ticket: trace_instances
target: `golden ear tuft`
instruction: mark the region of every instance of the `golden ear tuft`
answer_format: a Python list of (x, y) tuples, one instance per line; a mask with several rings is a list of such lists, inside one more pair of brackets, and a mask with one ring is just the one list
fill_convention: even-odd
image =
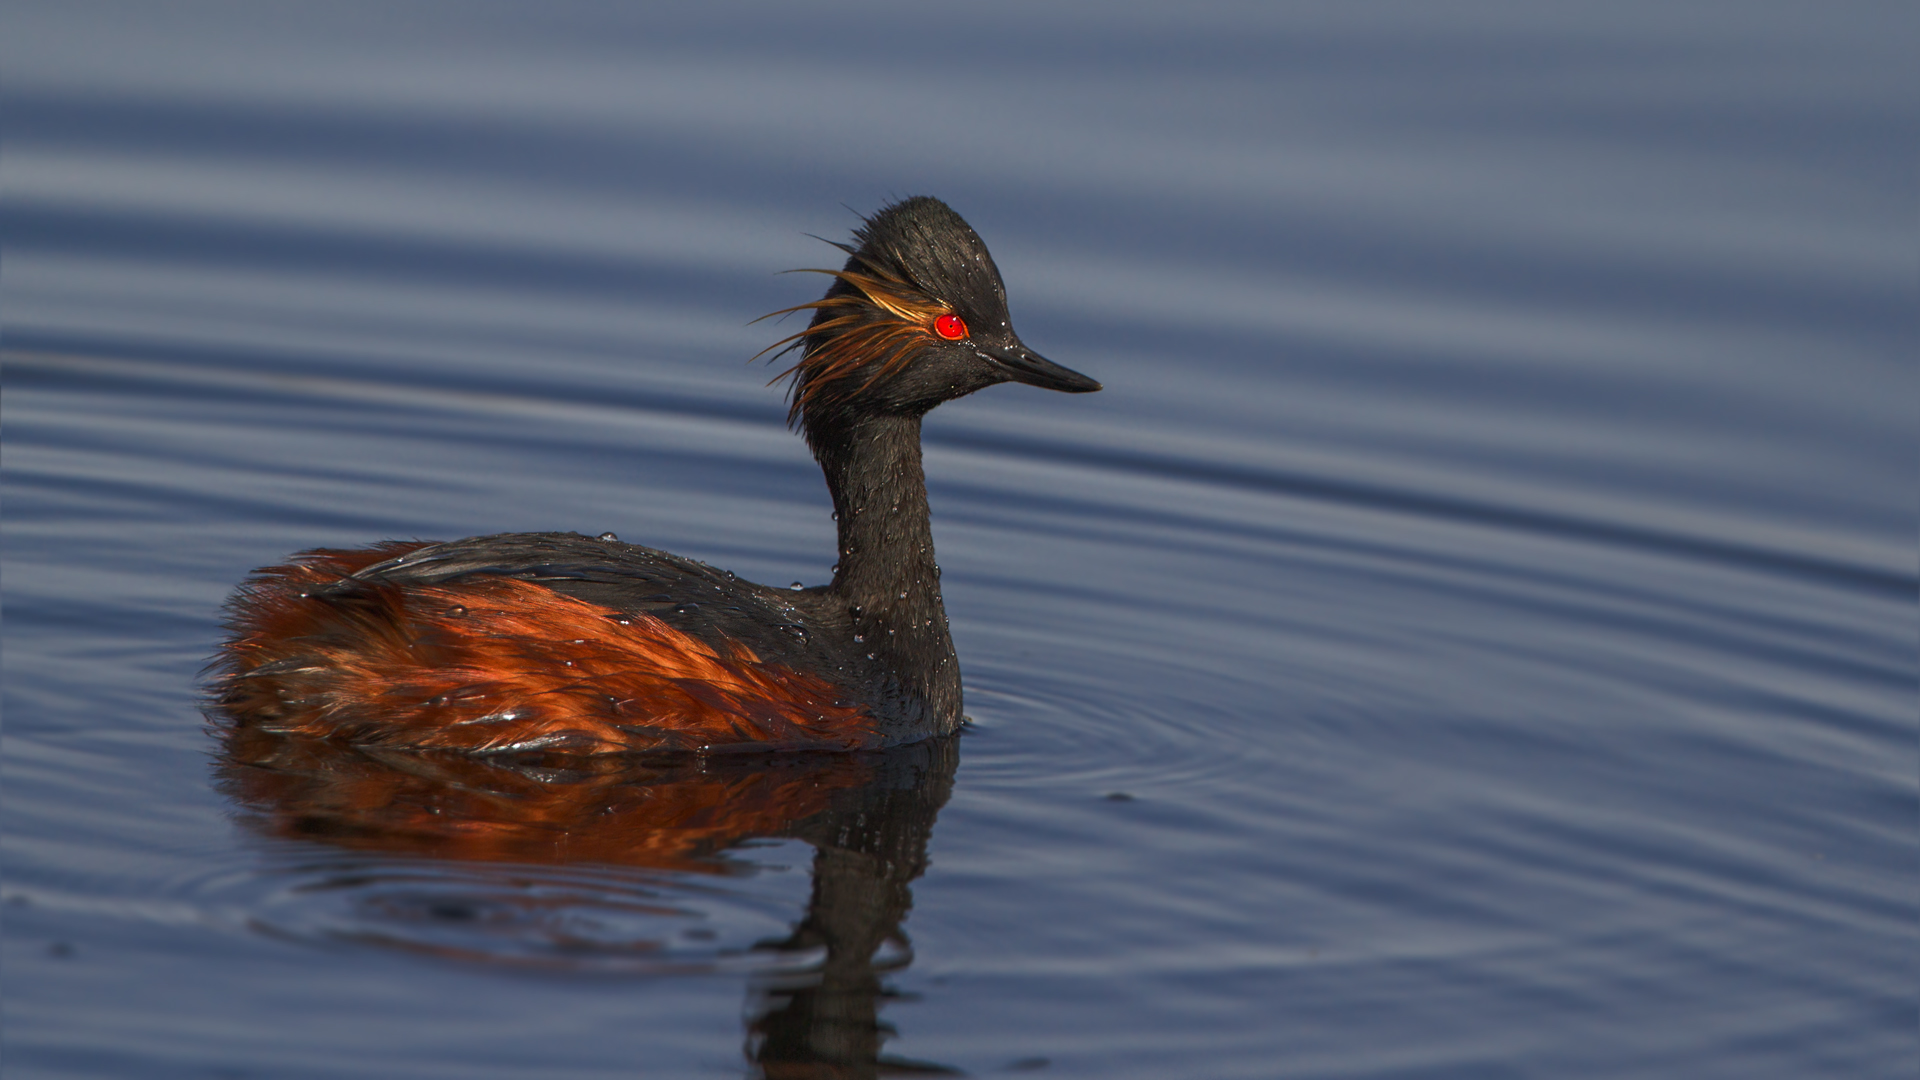
[[(828, 316), (762, 350), (753, 359), (772, 353), (776, 357), (797, 348), (805, 350), (800, 361), (773, 378), (772, 383), (791, 377), (789, 423), (796, 424), (806, 406), (827, 398), (862, 392), (881, 379), (904, 368), (920, 346), (936, 338), (931, 328), (937, 319), (953, 314), (950, 307), (895, 276), (869, 266), (869, 273), (808, 268), (799, 272), (824, 273), (846, 283), (856, 291), (771, 312), (754, 322), (803, 311), (818, 311)], [(864, 370), (868, 375), (857, 388), (848, 390), (848, 380)]]

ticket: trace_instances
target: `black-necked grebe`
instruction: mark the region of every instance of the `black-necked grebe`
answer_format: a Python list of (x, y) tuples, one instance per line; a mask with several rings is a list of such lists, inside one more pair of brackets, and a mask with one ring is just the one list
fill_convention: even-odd
[(940, 593), (921, 458), (921, 417), (940, 403), (1008, 380), (1078, 394), (1101, 385), (1028, 350), (1010, 326), (1003, 283), (985, 245), (961, 217), (939, 200), (916, 196), (886, 207), (860, 226), (824, 299), (787, 310), (813, 312), (808, 328), (770, 348), (802, 351), (790, 374), (791, 415), (825, 473), (838, 525), (838, 562), (830, 586), (788, 590), (750, 583), (701, 563), (615, 539), (570, 533), (500, 534), (444, 543), (392, 542), (361, 550), (316, 550), (255, 573), (230, 603), (229, 640), (217, 662), (216, 704), (227, 723), (387, 747), (591, 753), (685, 750), (861, 749), (897, 744), (955, 730), (962, 721), (962, 685)]

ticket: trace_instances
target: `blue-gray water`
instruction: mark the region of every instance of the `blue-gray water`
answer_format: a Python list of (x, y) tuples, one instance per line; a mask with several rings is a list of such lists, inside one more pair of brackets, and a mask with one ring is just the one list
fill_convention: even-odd
[(812, 848), (769, 827), (703, 871), (613, 857), (493, 862), (277, 833), (224, 776), (198, 698), (223, 599), (249, 569), (305, 547), (545, 528), (614, 532), (773, 582), (824, 581), (833, 551), (824, 487), (752, 354), (782, 332), (748, 319), (810, 298), (831, 239), (896, 194), (943, 196), (994, 249), (1026, 341), (1108, 386), (1080, 399), (1003, 386), (936, 412), (926, 428), (936, 538), (973, 721), (902, 922), (881, 965), (887, 1055), (966, 1071), (1072, 1077), (1911, 1077), (1920, 1064), (1915, 988), (1916, 756), (1916, 28), (1909, 4), (831, 5), (25, 3), (0, 14), (4, 98), (5, 1050), (9, 1077), (593, 1077), (741, 1075), (806, 955), (753, 950), (808, 916)]

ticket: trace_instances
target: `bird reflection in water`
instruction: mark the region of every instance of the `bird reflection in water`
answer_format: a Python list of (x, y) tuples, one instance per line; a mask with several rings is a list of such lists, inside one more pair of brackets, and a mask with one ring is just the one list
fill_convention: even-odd
[[(753, 955), (768, 961), (750, 981), (746, 1049), (760, 1076), (775, 1078), (953, 1074), (954, 1069), (880, 1054), (892, 1031), (877, 1015), (891, 995), (882, 980), (912, 960), (901, 924), (911, 906), (911, 882), (924, 871), (930, 828), (951, 790), (958, 749), (952, 737), (869, 753), (650, 758), (526, 756), (512, 758), (374, 750), (222, 724), (218, 784), (242, 809), (247, 826), (263, 834), (432, 861), (445, 867), (518, 866), (517, 885), (538, 868), (642, 870), (692, 876), (729, 873), (728, 851), (754, 839), (798, 839), (815, 849), (808, 910), (787, 938), (756, 944)], [(526, 904), (523, 890), (504, 898), (471, 895), (462, 913)], [(631, 908), (660, 910), (658, 898), (636, 888)], [(429, 948), (435, 954), (492, 960), (494, 953)], [(594, 942), (576, 944), (589, 962)]]

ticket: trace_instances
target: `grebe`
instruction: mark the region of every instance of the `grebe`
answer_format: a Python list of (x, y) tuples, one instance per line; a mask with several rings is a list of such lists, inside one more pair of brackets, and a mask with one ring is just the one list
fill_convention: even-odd
[(602, 536), (555, 532), (490, 535), (445, 543), (391, 542), (360, 550), (314, 550), (254, 573), (229, 604), (228, 639), (215, 663), (214, 705), (224, 723), (380, 747), (575, 753), (878, 748), (952, 732), (962, 723), (962, 684), (939, 588), (921, 457), (921, 417), (941, 403), (1008, 380), (1071, 393), (1099, 391), (1100, 383), (1032, 353), (1011, 328), (1001, 276), (982, 241), (960, 216), (937, 199), (915, 196), (886, 207), (856, 228), (845, 265), (820, 300), (772, 314), (812, 310), (809, 326), (768, 349), (802, 354), (791, 370), (789, 423), (800, 429), (825, 475), (837, 522), (839, 559), (830, 585), (797, 590), (758, 585), (690, 559)]

